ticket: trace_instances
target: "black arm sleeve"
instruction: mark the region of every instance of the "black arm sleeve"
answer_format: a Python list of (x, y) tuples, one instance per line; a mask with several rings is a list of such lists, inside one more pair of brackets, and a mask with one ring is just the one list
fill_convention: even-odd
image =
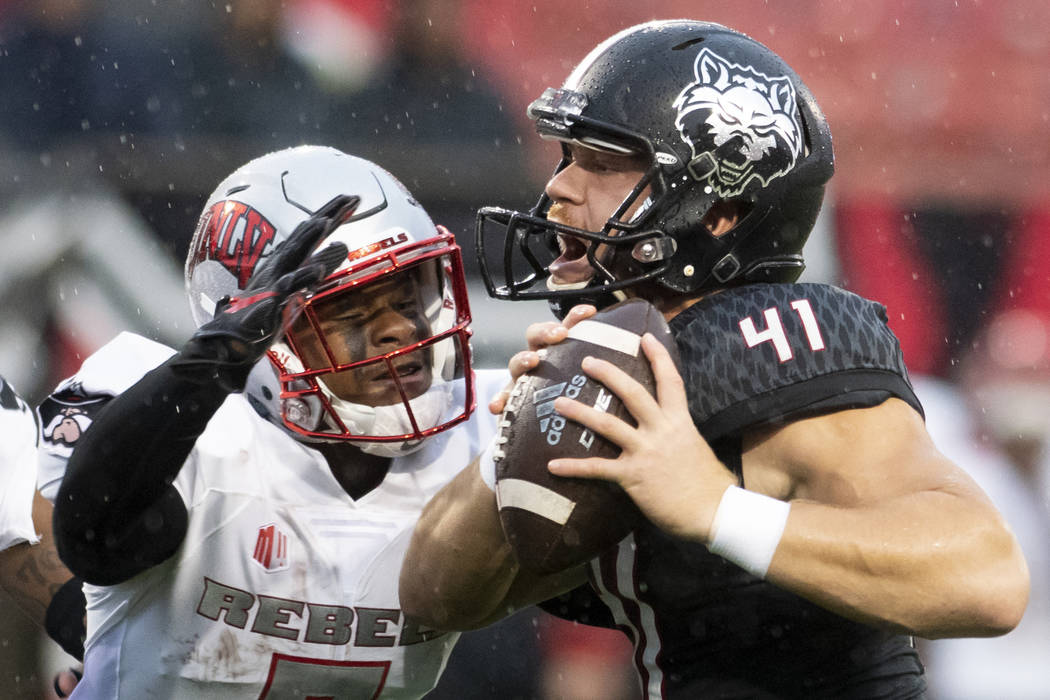
[(229, 392), (228, 383), (216, 380), (215, 372), (180, 353), (152, 371), (102, 409), (75, 447), (55, 504), (53, 523), (59, 556), (74, 574), (95, 585), (117, 584), (169, 558), (180, 545), (187, 529), (187, 512), (181, 497), (172, 484), (196, 441)]

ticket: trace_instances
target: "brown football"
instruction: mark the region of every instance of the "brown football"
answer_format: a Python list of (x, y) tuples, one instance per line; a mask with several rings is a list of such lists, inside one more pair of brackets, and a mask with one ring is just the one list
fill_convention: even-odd
[(553, 411), (553, 400), (562, 395), (599, 408), (635, 424), (618, 397), (583, 372), (579, 363), (588, 355), (613, 362), (655, 395), (655, 383), (649, 363), (640, 347), (640, 336), (649, 331), (670, 350), (677, 364), (677, 352), (669, 329), (660, 312), (645, 300), (631, 299), (603, 310), (572, 328), (568, 339), (542, 351), (540, 365), (517, 380), (500, 421), (500, 448), (495, 455), (497, 497), (502, 527), (522, 566), (542, 574), (559, 571), (589, 560), (624, 538), (643, 516), (619, 485), (604, 480), (569, 478), (552, 475), (546, 467), (550, 458), (617, 457), (621, 448)]

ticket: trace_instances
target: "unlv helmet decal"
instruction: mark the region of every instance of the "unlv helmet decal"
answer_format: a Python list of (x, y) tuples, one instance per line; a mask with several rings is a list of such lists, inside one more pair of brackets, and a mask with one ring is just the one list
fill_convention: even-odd
[(802, 150), (803, 134), (798, 121), (795, 90), (789, 76), (770, 77), (750, 67), (732, 63), (705, 47), (698, 55), (695, 64), (696, 81), (685, 88), (673, 103), (678, 115), (675, 124), (694, 155), (689, 164), (690, 173), (696, 180), (706, 180), (720, 197), (740, 195), (752, 180), (757, 178), (763, 187), (793, 168)]
[(267, 246), (273, 242), (275, 235), (275, 227), (256, 209), (246, 204), (233, 200), (225, 200), (214, 203), (201, 218), (194, 236), (198, 248), (190, 253), (195, 264), (207, 260), (214, 260), (220, 263), (236, 277), (240, 288), (246, 285)]
[(402, 231), (381, 240), (364, 246), (348, 253), (347, 258), (348, 261), (354, 261), (368, 256), (383, 250), (409, 242), (409, 237), (406, 232)]

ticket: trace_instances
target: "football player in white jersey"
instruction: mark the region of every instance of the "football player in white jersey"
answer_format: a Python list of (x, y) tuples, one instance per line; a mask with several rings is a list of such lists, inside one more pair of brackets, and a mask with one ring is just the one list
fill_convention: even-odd
[(412, 528), (428, 498), (481, 453), (494, 432), (495, 416), (474, 410), (476, 393), (491, 397), (507, 383), (507, 372), (471, 370), (468, 305), (459, 249), (449, 231), (437, 226), (400, 183), (377, 165), (329, 148), (306, 146), (263, 155), (221, 182), (205, 206), (186, 262), (186, 284), (198, 330), (179, 351), (124, 333), (91, 357), (41, 405), (45, 482), (58, 484), (54, 528), (63, 560), (87, 581), (88, 621), (84, 676), (73, 698), (419, 698), (434, 686), (457, 637), (406, 622), (398, 599), (398, 576)]
[[(84, 600), (79, 579), (74, 577), (58, 557), (51, 529), (52, 505), (36, 491), (37, 463), (37, 429), (33, 411), (4, 377), (0, 376), (0, 587), (29, 619), (40, 626), (73, 657), (83, 658)], [(55, 680), (57, 692), (66, 692), (74, 681), (70, 672), (63, 672)]]

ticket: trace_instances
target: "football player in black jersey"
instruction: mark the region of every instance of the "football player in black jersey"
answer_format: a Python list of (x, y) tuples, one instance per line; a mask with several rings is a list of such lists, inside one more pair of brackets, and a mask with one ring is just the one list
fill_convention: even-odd
[(553, 460), (548, 467), (556, 474), (615, 480), (649, 518), (645, 525), (583, 567), (543, 578), (519, 569), (501, 531), (486, 469), (469, 468), (433, 500), (417, 527), (400, 583), (403, 609), (437, 628), (475, 628), (536, 600), (556, 615), (621, 629), (630, 637), (645, 698), (922, 697), (927, 687), (911, 637), (994, 636), (1016, 626), (1026, 608), (1029, 574), (1018, 544), (996, 509), (966, 474), (934, 448), (883, 306), (831, 286), (795, 283), (803, 268), (802, 248), (818, 213), (834, 165), (829, 128), (813, 97), (794, 71), (765, 46), (720, 25), (685, 20), (654, 22), (627, 29), (594, 48), (559, 89), (549, 89), (528, 108), (542, 136), (561, 141), (563, 158), (535, 208), (528, 213), (489, 208), (479, 211), (478, 253), (490, 295), (511, 299), (547, 298), (558, 316), (579, 302), (562, 324), (538, 324), (527, 331), (530, 348), (511, 362), (516, 375), (538, 362), (534, 350), (565, 338), (566, 327), (619, 297), (640, 296), (654, 303), (668, 319), (682, 358), (680, 373), (655, 339), (642, 340), (658, 381), (658, 400), (610, 363), (592, 359), (583, 369), (623, 398), (638, 427), (562, 397), (555, 410), (613, 440), (624, 449), (618, 459)]

